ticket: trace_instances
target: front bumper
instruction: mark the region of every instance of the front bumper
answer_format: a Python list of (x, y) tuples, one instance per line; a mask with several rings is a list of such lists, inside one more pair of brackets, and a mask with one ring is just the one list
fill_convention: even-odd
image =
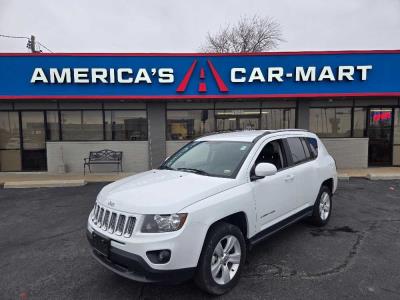
[(196, 268), (189, 268), (170, 270), (161, 270), (155, 269), (148, 265), (146, 261), (141, 256), (131, 253), (122, 250), (111, 246), (109, 257), (105, 257), (93, 248), (92, 239), (92, 234), (88, 229), (86, 232), (87, 238), (91, 247), (91, 254), (97, 261), (107, 268), (123, 277), (140, 282), (155, 282), (178, 283), (183, 282), (193, 277)]

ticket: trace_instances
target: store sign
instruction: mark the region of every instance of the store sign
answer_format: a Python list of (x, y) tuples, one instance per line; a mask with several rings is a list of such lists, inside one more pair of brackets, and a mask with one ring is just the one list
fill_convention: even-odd
[(218, 98), (275, 97), (361, 95), (400, 95), (400, 51), (388, 51), (362, 52), (340, 52), (280, 53), (212, 55), (200, 54), (150, 54), (146, 55), (124, 54), (58, 54), (48, 55), (0, 54), (0, 98), (138, 98)]

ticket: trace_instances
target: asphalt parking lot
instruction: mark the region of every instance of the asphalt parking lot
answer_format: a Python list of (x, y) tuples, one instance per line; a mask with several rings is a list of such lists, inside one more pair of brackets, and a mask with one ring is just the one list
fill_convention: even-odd
[[(378, 299), (400, 299), (400, 181), (371, 181), (360, 179), (353, 179), (348, 182), (342, 182), (334, 198), (334, 211), (330, 222), (326, 228), (313, 228), (303, 221), (277, 234), (251, 251), (240, 283), (232, 292), (222, 297), (229, 299)], [(62, 188), (7, 190), (0, 189), (0, 299), (201, 299), (209, 297), (197, 289), (192, 282), (174, 286), (144, 284), (133, 282), (115, 275), (94, 261), (90, 255), (85, 235), (86, 220), (97, 193), (104, 184), (90, 184), (80, 188)]]

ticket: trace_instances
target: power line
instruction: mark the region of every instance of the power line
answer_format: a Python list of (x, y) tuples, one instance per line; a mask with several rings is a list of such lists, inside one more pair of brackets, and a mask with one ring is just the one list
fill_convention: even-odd
[(16, 36), (8, 35), (0, 34), (0, 37), (8, 38), (23, 39), (28, 39), (29, 41), (29, 37), (21, 36)]
[(50, 52), (52, 53), (54, 52), (47, 47), (41, 43), (39, 42), (37, 42), (39, 45), (43, 47)]

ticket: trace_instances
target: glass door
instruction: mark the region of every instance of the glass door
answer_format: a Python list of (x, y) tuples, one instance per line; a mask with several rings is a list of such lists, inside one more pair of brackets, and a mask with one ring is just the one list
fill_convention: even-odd
[(46, 170), (47, 166), (46, 159), (45, 126), (44, 117), (44, 112), (40, 111), (39, 112), (27, 111), (23, 111), (21, 114), (22, 136), (22, 170), (27, 171), (39, 171)]
[(392, 165), (392, 158), (393, 142), (392, 138), (393, 132), (393, 108), (370, 108), (368, 115), (368, 121), (367, 134), (369, 138), (369, 165), (376, 166)]

